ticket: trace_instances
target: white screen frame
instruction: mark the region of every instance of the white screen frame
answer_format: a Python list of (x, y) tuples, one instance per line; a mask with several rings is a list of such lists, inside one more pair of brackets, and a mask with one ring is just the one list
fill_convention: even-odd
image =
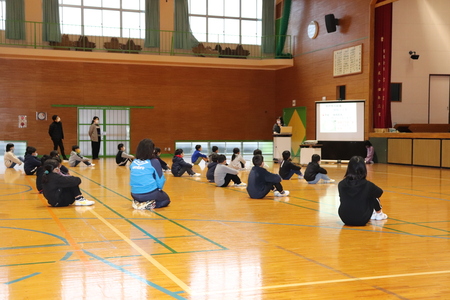
[[(316, 140), (321, 141), (364, 141), (364, 131), (365, 109), (365, 100), (334, 100), (330, 101), (316, 101)], [(343, 123), (343, 128), (348, 127), (348, 129), (337, 128), (336, 126), (328, 126), (330, 122)], [(335, 116), (331, 114), (326, 113), (334, 109), (343, 111)], [(346, 113), (350, 113), (349, 115), (345, 116)]]

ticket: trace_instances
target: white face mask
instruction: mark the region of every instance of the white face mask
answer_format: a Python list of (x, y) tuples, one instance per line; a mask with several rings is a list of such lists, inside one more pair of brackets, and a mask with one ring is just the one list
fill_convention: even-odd
[(279, 120), (278, 119), (277, 124), (281, 124), (281, 121)]
[(39, 154), (36, 152), (31, 155), (36, 156)]

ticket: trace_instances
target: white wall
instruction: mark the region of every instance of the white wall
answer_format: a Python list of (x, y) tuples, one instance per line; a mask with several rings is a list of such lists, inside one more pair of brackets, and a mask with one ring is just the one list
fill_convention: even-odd
[[(393, 38), (391, 82), (403, 82), (403, 99), (401, 103), (393, 102), (391, 106), (393, 123), (428, 123), (428, 108), (429, 74), (443, 74), (450, 75), (450, 0), (401, 0), (394, 3), (393, 8)], [(420, 56), (419, 60), (412, 60), (408, 54), (411, 50), (417, 52)]]

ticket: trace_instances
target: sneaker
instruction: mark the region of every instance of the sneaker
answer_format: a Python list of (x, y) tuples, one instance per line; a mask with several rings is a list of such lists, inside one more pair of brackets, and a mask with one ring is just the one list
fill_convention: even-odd
[(88, 165), (88, 167), (94, 167), (95, 165), (96, 164), (92, 164)]
[(379, 221), (380, 220), (384, 220), (388, 218), (387, 214), (386, 214), (382, 212), (378, 213), (376, 213), (375, 220)]
[(195, 173), (190, 175), (192, 177), (199, 177), (202, 175), (199, 173)]
[(333, 183), (336, 181), (334, 179), (330, 179), (328, 180), (324, 180), (324, 183)]
[(373, 215), (372, 213), (371, 219), (374, 220), (376, 219), (376, 216), (377, 214), (375, 210), (373, 210)]
[(248, 185), (246, 183), (242, 183), (242, 182), (238, 184), (234, 184), (234, 187), (245, 187)]
[(78, 206), (87, 206), (94, 205), (95, 203), (95, 201), (88, 200), (83, 197), (79, 199), (74, 201), (73, 205)]
[(304, 179), (303, 175), (298, 175), (298, 179)]
[(154, 209), (156, 205), (156, 201), (154, 200), (147, 201), (145, 202), (141, 202), (134, 200), (133, 199), (132, 207), (137, 210), (150, 210)]
[(278, 191), (274, 191), (274, 196), (277, 197), (282, 197), (287, 196), (291, 193), (289, 191), (285, 190), (284, 189), (283, 193), (282, 193)]

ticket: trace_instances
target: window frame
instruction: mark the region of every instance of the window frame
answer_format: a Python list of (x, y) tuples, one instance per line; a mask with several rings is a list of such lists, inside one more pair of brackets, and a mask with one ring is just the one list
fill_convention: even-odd
[[(246, 0), (239, 0), (239, 17), (211, 15), (208, 14), (209, 2), (208, 0), (205, 1), (205, 14), (191, 14), (191, 5), (194, 0), (188, 0), (188, 15), (190, 22), (192, 17), (205, 18), (206, 27), (204, 32), (192, 32), (197, 39), (202, 42), (211, 43), (226, 43), (248, 45), (261, 45), (262, 19), (262, 1), (256, 0), (257, 5), (255, 13), (256, 18), (242, 17), (243, 12), (242, 9), (242, 2)], [(225, 23), (226, 20), (238, 20), (239, 24), (239, 31), (238, 35), (240, 37), (238, 42), (215, 41), (210, 40), (210, 31), (209, 26), (210, 24), (209, 19), (217, 19), (221, 20)], [(256, 22), (256, 32), (254, 37), (255, 43), (248, 43), (242, 41), (244, 40), (253, 40), (253, 37), (249, 36), (242, 36), (242, 26), (243, 21), (249, 21)], [(225, 0), (223, 2), (223, 11), (225, 15)], [(206, 40), (201, 40), (203, 39), (199, 37), (206, 37)], [(223, 32), (223, 36), (225, 37), (227, 33)], [(216, 35), (218, 33), (213, 33)]]
[[(136, 38), (143, 39), (145, 36), (145, 1), (139, 0), (139, 9), (135, 9), (123, 8), (123, 2), (128, 0), (120, 0), (120, 8), (103, 7), (103, 3), (109, 0), (101, 0), (101, 6), (95, 6), (85, 5), (83, 0), (79, 0), (81, 4), (64, 4), (64, 0), (58, 0), (59, 5), (61, 33), (66, 34), (73, 34), (73, 32), (65, 31), (64, 29), (64, 25), (69, 26), (71, 25), (80, 26), (80, 34), (85, 35), (85, 24), (85, 10), (96, 10), (101, 12), (101, 35), (93, 34), (88, 34), (86, 35), (93, 36), (129, 38)], [(72, 24), (64, 22), (64, 8), (73, 8), (80, 9), (80, 24)], [(104, 11), (112, 11), (119, 12), (119, 21), (117, 27), (104, 26)], [(136, 28), (123, 27), (124, 19), (124, 13), (139, 13), (139, 27)], [(139, 32), (139, 36), (123, 35), (127, 29), (132, 29)], [(119, 29), (119, 35), (104, 34), (106, 32), (110, 32), (113, 27)]]
[(5, 26), (6, 8), (6, 1), (4, 0), (0, 0), (0, 20), (1, 18), (0, 25), (0, 30), (5, 30)]

